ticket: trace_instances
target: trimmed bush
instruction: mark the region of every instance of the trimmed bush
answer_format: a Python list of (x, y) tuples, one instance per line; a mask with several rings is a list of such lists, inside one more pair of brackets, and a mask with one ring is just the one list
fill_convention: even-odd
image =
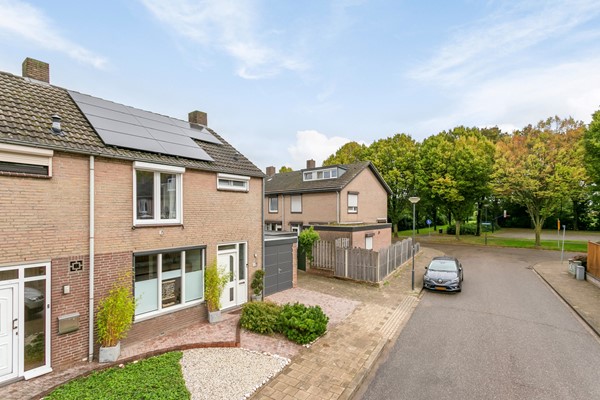
[(290, 340), (300, 344), (306, 344), (311, 342), (323, 334), (326, 330), (329, 319), (323, 312), (319, 306), (314, 306), (308, 307), (299, 303), (289, 304), (284, 305), (279, 316), (278, 326), (281, 332)]
[[(475, 235), (477, 231), (477, 227), (476, 224), (461, 224), (460, 229), (460, 234), (463, 235)], [(446, 233), (450, 235), (454, 235), (456, 232), (456, 228), (454, 224), (447, 226)]]
[(243, 328), (256, 333), (265, 334), (272, 334), (278, 331), (277, 327), (279, 315), (281, 311), (281, 306), (271, 302), (253, 302), (244, 304), (242, 310), (242, 314), (240, 318), (240, 323)]

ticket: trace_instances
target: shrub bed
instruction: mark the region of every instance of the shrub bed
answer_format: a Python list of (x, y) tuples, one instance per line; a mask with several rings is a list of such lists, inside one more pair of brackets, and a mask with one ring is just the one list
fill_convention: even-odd
[(300, 344), (306, 344), (312, 342), (326, 331), (329, 319), (319, 306), (308, 306), (298, 303), (281, 306), (270, 302), (254, 302), (252, 303), (246, 303), (243, 307), (240, 323), (243, 328), (257, 333), (266, 334), (281, 333), (290, 340)]

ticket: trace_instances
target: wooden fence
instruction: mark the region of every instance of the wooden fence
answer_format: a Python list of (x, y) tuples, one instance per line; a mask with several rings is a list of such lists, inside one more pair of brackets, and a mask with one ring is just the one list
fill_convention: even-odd
[(600, 279), (600, 243), (596, 243), (594, 242), (588, 241), (588, 248), (587, 269), (587, 273), (591, 275), (597, 279)]
[[(333, 242), (317, 241), (313, 246), (313, 258), (312, 267), (332, 271), (335, 276), (363, 281), (376, 282), (381, 281), (405, 262), (409, 260), (412, 256), (412, 239), (411, 238), (398, 242), (378, 252), (361, 248), (344, 248), (335, 246)], [(415, 246), (415, 252), (419, 251), (419, 242)]]

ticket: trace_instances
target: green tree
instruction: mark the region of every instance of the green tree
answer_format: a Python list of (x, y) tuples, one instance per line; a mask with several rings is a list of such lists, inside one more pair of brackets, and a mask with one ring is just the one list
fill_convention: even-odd
[(569, 197), (569, 189), (573, 189), (571, 173), (573, 169), (568, 158), (572, 150), (569, 146), (571, 138), (565, 132), (570, 132), (570, 128), (560, 125), (563, 121), (556, 117), (538, 123), (535, 127), (530, 125), (500, 140), (496, 145), (496, 160), (493, 178), (494, 191), (499, 195), (509, 199), (515, 203), (525, 206), (535, 231), (535, 246), (540, 246), (541, 230), (546, 219), (558, 210), (562, 202)]
[(392, 137), (378, 140), (372, 144), (364, 154), (374, 165), (390, 188), (392, 193), (388, 198), (388, 217), (392, 224), (394, 233), (398, 232), (398, 224), (402, 216), (404, 211), (410, 209), (410, 205), (408, 198), (414, 193), (415, 183), (415, 173), (418, 156), (418, 147), (416, 142), (407, 134), (397, 134)]
[(367, 148), (364, 144), (360, 144), (356, 142), (352, 141), (345, 144), (336, 151), (336, 153), (331, 155), (323, 162), (323, 166), (335, 165), (340, 164), (351, 164), (357, 162), (366, 160), (366, 152)]
[(290, 167), (286, 166), (283, 166), (280, 168), (278, 173), (282, 173), (291, 172), (294, 170)]
[(483, 136), (478, 128), (466, 128), (461, 126), (449, 131), (445, 131), (424, 140), (420, 148), (418, 180), (421, 194), (428, 200), (443, 205), (454, 217), (456, 229), (456, 238), (460, 240), (460, 223), (472, 214), (474, 205), (491, 192), (489, 182), (493, 167), (494, 146), (487, 138)]
[(591, 179), (596, 185), (600, 185), (600, 109), (592, 114), (592, 120), (585, 130), (583, 140), (585, 152), (585, 165), (588, 173)]
[(304, 229), (298, 236), (298, 241), (300, 250), (304, 252), (310, 261), (314, 260), (313, 259), (312, 254), (313, 245), (316, 241), (320, 239), (318, 232), (314, 231), (314, 229), (311, 225), (308, 229)]

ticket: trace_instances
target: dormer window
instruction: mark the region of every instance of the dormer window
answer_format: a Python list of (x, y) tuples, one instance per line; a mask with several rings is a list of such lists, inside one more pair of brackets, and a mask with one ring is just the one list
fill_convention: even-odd
[(335, 168), (329, 168), (320, 170), (310, 171), (304, 172), (303, 176), (303, 180), (305, 181), (320, 180), (338, 178), (338, 171), (337, 167)]

